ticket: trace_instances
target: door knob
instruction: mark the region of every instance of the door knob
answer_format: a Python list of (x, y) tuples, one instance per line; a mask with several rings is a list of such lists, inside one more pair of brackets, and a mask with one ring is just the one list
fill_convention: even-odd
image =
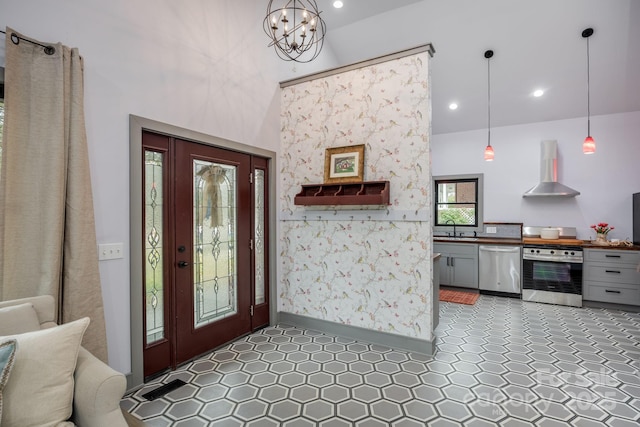
[(185, 268), (189, 266), (189, 263), (185, 261), (179, 261), (178, 263), (178, 267), (181, 268)]

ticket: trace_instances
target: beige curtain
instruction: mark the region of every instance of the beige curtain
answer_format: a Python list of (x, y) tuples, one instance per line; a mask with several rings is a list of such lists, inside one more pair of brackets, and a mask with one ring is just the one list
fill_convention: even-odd
[(98, 264), (93, 206), (83, 106), (83, 63), (77, 49), (54, 43), (55, 53), (48, 55), (42, 46), (21, 40), (16, 45), (12, 40), (11, 33), (25, 38), (8, 27), (6, 31), (5, 100), (5, 116), (0, 184), (0, 301), (44, 294), (56, 296), (60, 322), (67, 322), (87, 315), (91, 320), (82, 345), (103, 361), (107, 360), (106, 336)]

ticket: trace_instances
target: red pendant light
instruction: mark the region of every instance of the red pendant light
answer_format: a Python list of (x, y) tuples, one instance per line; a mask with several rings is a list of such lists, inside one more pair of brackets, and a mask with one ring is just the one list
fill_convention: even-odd
[(582, 37), (586, 39), (587, 43), (587, 102), (588, 124), (587, 136), (583, 143), (583, 154), (591, 154), (595, 153), (596, 149), (596, 145), (595, 141), (592, 137), (590, 131), (590, 76), (589, 37), (593, 34), (594, 30), (591, 28), (586, 28), (582, 33)]
[(490, 59), (493, 55), (494, 52), (492, 50), (488, 50), (484, 52), (484, 56), (487, 60), (488, 76), (488, 143), (485, 149), (484, 154), (484, 161), (494, 161), (494, 150), (491, 144), (490, 132), (491, 126), (491, 107), (490, 87)]
[(487, 145), (484, 152), (484, 160), (487, 161), (493, 161), (494, 159), (494, 151), (492, 146), (491, 145)]
[(596, 149), (596, 145), (595, 141), (591, 136), (587, 136), (584, 141), (583, 144), (583, 153), (586, 154), (591, 154), (595, 153)]

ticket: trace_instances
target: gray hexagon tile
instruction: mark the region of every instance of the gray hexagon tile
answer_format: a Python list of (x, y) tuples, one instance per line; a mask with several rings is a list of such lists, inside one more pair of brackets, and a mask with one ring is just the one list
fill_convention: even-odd
[(309, 385), (305, 384), (294, 388), (290, 391), (290, 398), (301, 403), (306, 403), (318, 399), (319, 394), (319, 390), (315, 387)]
[(351, 400), (344, 402), (337, 405), (337, 415), (345, 420), (353, 422), (363, 418), (370, 415), (368, 405), (354, 400)]
[[(640, 425), (640, 314), (609, 309), (577, 308), (524, 302), (516, 299), (482, 295), (474, 306), (441, 302), (440, 326), (435, 331), (436, 354), (432, 355), (414, 354), (284, 325), (267, 327), (162, 376), (125, 396), (120, 405), (152, 427), (244, 426), (259, 427), (425, 426), (436, 427), (628, 427)], [(144, 394), (175, 379), (181, 379), (187, 384), (153, 401), (146, 400)]]
[(260, 418), (265, 416), (268, 408), (268, 404), (260, 400), (254, 400), (241, 403), (237, 406), (233, 415), (243, 421), (250, 421), (254, 419)]

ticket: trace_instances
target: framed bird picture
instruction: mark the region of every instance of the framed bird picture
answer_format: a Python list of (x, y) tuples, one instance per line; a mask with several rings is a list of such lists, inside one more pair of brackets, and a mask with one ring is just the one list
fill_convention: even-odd
[(359, 145), (327, 148), (325, 155), (325, 164), (324, 179), (325, 183), (335, 183), (362, 182), (364, 177), (364, 158), (365, 144)]

